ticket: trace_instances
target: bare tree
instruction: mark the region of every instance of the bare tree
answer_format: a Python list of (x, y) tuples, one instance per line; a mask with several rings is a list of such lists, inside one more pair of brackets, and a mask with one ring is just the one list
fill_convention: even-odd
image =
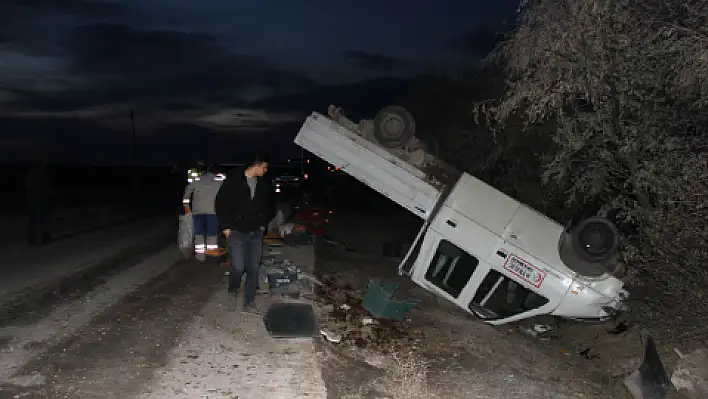
[[(641, 316), (662, 314), (673, 322), (685, 324), (689, 316), (676, 314), (675, 301), (708, 313), (707, 303), (695, 289), (708, 289), (708, 244), (705, 218), (708, 207), (708, 151), (706, 147), (708, 122), (708, 4), (703, 0), (524, 0), (521, 5), (518, 29), (494, 51), (490, 58), (503, 64), (507, 77), (506, 92), (500, 99), (477, 104), (476, 108), (499, 135), (511, 122), (520, 118), (525, 132), (539, 132), (552, 138), (553, 144), (544, 154), (544, 181), (562, 190), (568, 204), (602, 200), (627, 225), (634, 226), (639, 234), (625, 255), (639, 273), (633, 281), (634, 285), (651, 282), (650, 295), (637, 294), (649, 305), (638, 308)], [(657, 289), (668, 294), (660, 297), (656, 295)]]

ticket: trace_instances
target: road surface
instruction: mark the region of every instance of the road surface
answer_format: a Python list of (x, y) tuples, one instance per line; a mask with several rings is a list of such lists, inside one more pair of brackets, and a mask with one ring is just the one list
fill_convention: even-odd
[[(148, 218), (155, 214), (157, 209), (159, 214), (159, 208), (152, 206), (145, 206), (141, 208), (130, 207), (123, 204), (99, 204), (88, 207), (57, 210), (51, 213), (50, 229), (52, 242), (61, 241), (65, 239), (142, 219)], [(23, 212), (0, 215), (0, 253), (6, 253), (9, 251), (20, 252), (30, 249), (27, 242), (28, 216)]]
[[(124, 225), (90, 234), (66, 239), (13, 262), (12, 279), (2, 278), (0, 300), (0, 398), (198, 398), (217, 397), (266, 398), (327, 397), (312, 340), (276, 340), (267, 335), (261, 318), (239, 313), (241, 304), (225, 292), (224, 266), (201, 264), (192, 260), (184, 260), (174, 243), (176, 236), (174, 221), (168, 218), (158, 218)], [(285, 256), (313, 261), (312, 247), (284, 248)], [(268, 298), (260, 295), (258, 299), (267, 305)]]

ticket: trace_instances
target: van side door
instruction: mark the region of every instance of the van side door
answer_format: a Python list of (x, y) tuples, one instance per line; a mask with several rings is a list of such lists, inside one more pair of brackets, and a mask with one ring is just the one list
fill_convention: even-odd
[(555, 310), (566, 293), (571, 280), (559, 275), (548, 268), (539, 260), (525, 253), (514, 246), (500, 240), (499, 245), (488, 261), (489, 269), (485, 273), (474, 295), (468, 304), (468, 309), (490, 324), (502, 324), (535, 316), (549, 314)]
[(484, 261), (495, 247), (498, 241), (497, 236), (458, 212), (448, 207), (442, 207), (425, 234), (410, 277), (420, 286), (454, 303), (461, 308), (469, 312), (467, 306), (483, 276), (483, 271), (489, 268)]

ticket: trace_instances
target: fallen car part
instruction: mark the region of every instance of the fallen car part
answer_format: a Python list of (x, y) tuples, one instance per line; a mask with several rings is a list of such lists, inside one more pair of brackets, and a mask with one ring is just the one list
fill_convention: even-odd
[(315, 313), (312, 305), (308, 303), (296, 302), (284, 302), (271, 305), (263, 318), (266, 328), (270, 335), (276, 338), (282, 338), (315, 337), (321, 334)]
[(410, 300), (400, 301), (392, 298), (395, 292), (399, 287), (399, 284), (393, 283), (381, 284), (375, 279), (371, 279), (368, 284), (367, 291), (363, 300), (363, 307), (376, 318), (403, 321), (406, 315), (412, 308), (421, 302), (418, 300)]

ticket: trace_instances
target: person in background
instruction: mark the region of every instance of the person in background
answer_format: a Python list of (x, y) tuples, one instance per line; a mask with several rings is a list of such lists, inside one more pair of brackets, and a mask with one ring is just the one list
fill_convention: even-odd
[(195, 251), (195, 255), (198, 260), (203, 262), (207, 260), (214, 261), (218, 261), (218, 226), (215, 208), (215, 201), (222, 184), (221, 179), (217, 179), (214, 173), (214, 167), (210, 166), (200, 178), (187, 185), (185, 189), (182, 201), (185, 207), (189, 207), (193, 216), (195, 240), (194, 238)]
[(29, 170), (26, 180), (26, 186), (28, 203), (29, 217), (28, 239), (30, 245), (43, 245), (50, 242), (50, 193), (49, 180), (47, 174), (48, 159), (44, 156), (40, 161)]
[(246, 276), (244, 291), (244, 311), (256, 314), (260, 313), (255, 301), (256, 292), (258, 288), (259, 270), (263, 247), (263, 238), (266, 227), (274, 215), (272, 196), (273, 189), (271, 183), (263, 176), (267, 173), (269, 164), (267, 154), (263, 152), (256, 152), (244, 168), (238, 168), (228, 173), (216, 198), (216, 212), (220, 227), (227, 240), (231, 264), (229, 279), (228, 291), (238, 297), (238, 292), (244, 272)]

